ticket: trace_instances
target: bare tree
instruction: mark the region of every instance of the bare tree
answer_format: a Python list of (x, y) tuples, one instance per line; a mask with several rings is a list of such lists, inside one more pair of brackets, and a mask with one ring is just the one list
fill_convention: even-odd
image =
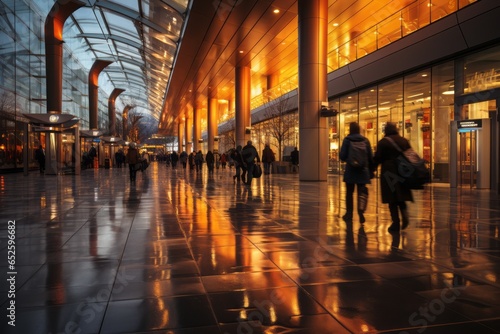
[(140, 132), (139, 121), (144, 117), (140, 114), (134, 114), (129, 117), (129, 123), (128, 140), (132, 142), (139, 142), (140, 134)]
[(295, 128), (297, 125), (297, 116), (292, 112), (289, 99), (289, 93), (281, 95), (279, 93), (273, 100), (272, 96), (268, 96), (268, 101), (265, 105), (265, 111), (264, 113), (267, 120), (262, 123), (261, 129), (265, 134), (265, 135), (275, 139), (278, 146), (278, 161), (281, 161), (282, 157), (283, 147), (287, 142), (290, 142), (295, 133)]

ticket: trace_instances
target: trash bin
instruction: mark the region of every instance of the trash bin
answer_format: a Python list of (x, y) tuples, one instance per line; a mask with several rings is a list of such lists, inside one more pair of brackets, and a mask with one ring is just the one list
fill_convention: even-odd
[(104, 161), (105, 170), (106, 169), (110, 169), (110, 159), (108, 158), (107, 157)]

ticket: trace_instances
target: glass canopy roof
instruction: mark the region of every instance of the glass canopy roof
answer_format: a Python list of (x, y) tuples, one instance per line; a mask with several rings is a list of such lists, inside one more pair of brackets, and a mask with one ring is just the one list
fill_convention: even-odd
[(87, 0), (87, 5), (74, 12), (71, 19), (66, 22), (72, 32), (76, 30), (78, 39), (83, 39), (88, 47), (81, 50), (81, 62), (90, 69), (95, 59), (113, 61), (99, 76), (99, 86), (110, 94), (113, 88), (117, 88), (126, 90), (118, 96), (124, 104), (140, 107), (143, 112), (158, 120), (161, 112), (165, 92), (181, 35), (189, 0)]

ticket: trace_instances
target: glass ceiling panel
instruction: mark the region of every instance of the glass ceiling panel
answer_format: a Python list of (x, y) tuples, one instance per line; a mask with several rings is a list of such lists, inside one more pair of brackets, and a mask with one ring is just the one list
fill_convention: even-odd
[(139, 36), (136, 28), (134, 24), (131, 20), (131, 19), (113, 13), (108, 11), (104, 11), (104, 17), (105, 17), (110, 27), (112, 27), (115, 29), (119, 30), (124, 33), (128, 33), (131, 37), (135, 36)]
[(157, 121), (163, 104), (163, 98), (170, 75), (170, 71), (176, 52), (188, 6), (189, 0), (97, 0), (88, 2), (94, 5), (80, 8), (72, 14), (74, 35), (88, 47), (79, 47), (78, 58), (89, 68), (96, 59), (104, 59), (115, 61), (105, 68), (100, 78), (104, 87), (108, 85), (126, 90), (118, 98), (121, 104), (127, 104), (129, 100), (137, 105), (142, 104), (145, 112), (150, 113)]
[(117, 1), (113, 0), (107, 0), (110, 2), (116, 3), (120, 5), (128, 8), (137, 12), (139, 12), (139, 7), (138, 0), (121, 0)]

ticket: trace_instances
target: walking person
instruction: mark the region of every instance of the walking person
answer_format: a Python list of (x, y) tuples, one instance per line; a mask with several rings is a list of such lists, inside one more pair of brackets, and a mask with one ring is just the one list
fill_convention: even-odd
[[(409, 223), (409, 219), (406, 202), (409, 201), (413, 202), (413, 198), (411, 190), (402, 183), (398, 174), (398, 166), (396, 161), (400, 155), (400, 151), (394, 146), (393, 141), (403, 151), (409, 149), (411, 146), (407, 139), (399, 135), (397, 127), (395, 123), (387, 123), (384, 130), (385, 136), (378, 142), (374, 159), (376, 166), (381, 165), (380, 183), (381, 187), (382, 203), (388, 204), (390, 212), (392, 223), (388, 229), (391, 232), (397, 232), (407, 227)], [(399, 214), (401, 212), (401, 220)]]
[(136, 165), (141, 161), (141, 157), (134, 143), (130, 143), (128, 151), (126, 155), (126, 160), (129, 165), (130, 179), (130, 181), (135, 183), (136, 179), (137, 167)]
[(179, 160), (179, 156), (176, 151), (174, 151), (171, 153), (171, 157), (172, 169), (176, 169), (177, 163)]
[(345, 170), (343, 179), (346, 187), (346, 212), (342, 218), (347, 223), (352, 223), (354, 207), (354, 190), (357, 185), (357, 208), (360, 224), (364, 224), (365, 220), (364, 213), (366, 209), (368, 196), (368, 189), (366, 185), (371, 183), (375, 166), (373, 159), (373, 154), (369, 140), (360, 134), (360, 128), (359, 124), (355, 122), (351, 122), (349, 128), (349, 135), (344, 138), (341, 148), (339, 156), (342, 161), (346, 162)]
[(45, 153), (41, 144), (35, 151), (35, 158), (37, 161), (39, 165), (39, 168), (40, 174), (44, 174), (45, 168)]
[(195, 153), (193, 152), (191, 152), (188, 157), (189, 170), (192, 171), (194, 170), (195, 166)]
[(182, 151), (180, 155), (180, 161), (182, 164), (184, 170), (186, 169), (188, 160), (188, 155), (186, 151)]
[(200, 150), (196, 153), (195, 157), (195, 161), (196, 169), (197, 172), (201, 172), (202, 170), (203, 159), (203, 155), (201, 150)]
[(222, 153), (221, 155), (220, 162), (223, 170), (224, 168), (225, 170), (227, 162), (227, 158), (226, 153)]
[(258, 153), (256, 149), (252, 144), (252, 140), (249, 140), (246, 146), (242, 149), (241, 153), (244, 163), (246, 163), (246, 172), (247, 172), (245, 184), (249, 186), (250, 186), (253, 178), (253, 170), (255, 166), (255, 160), (260, 163), (260, 159)]
[(239, 184), (241, 180), (244, 184), (245, 183), (245, 179), (246, 169), (245, 164), (241, 155), (242, 147), (243, 146), (239, 145), (234, 149), (233, 149), (230, 156), (233, 161), (235, 168), (235, 174), (233, 177), (233, 184), (236, 180)]
[(207, 163), (208, 172), (211, 174), (213, 174), (214, 170), (215, 158), (214, 154), (209, 150), (206, 155), (205, 157), (206, 165)]
[(271, 148), (270, 148), (269, 144), (265, 144), (265, 147), (262, 153), (262, 160), (264, 167), (264, 174), (266, 175), (270, 174), (270, 168), (272, 164), (275, 160), (275, 155)]
[(293, 151), (292, 151), (290, 155), (291, 163), (291, 171), (294, 172), (298, 172), (299, 164), (299, 152), (296, 146)]

